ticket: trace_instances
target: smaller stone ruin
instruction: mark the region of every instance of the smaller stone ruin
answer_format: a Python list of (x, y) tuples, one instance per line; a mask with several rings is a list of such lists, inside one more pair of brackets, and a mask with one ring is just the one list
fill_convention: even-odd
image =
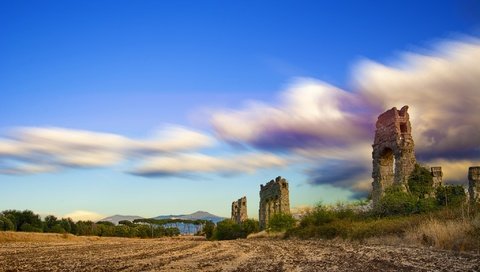
[(232, 220), (238, 224), (248, 219), (247, 212), (247, 203), (246, 196), (243, 197), (233, 202), (232, 201), (231, 216), (231, 220)]
[(431, 167), (431, 173), (433, 181), (433, 188), (436, 188), (442, 185), (442, 178), (443, 176), (442, 167), (438, 166), (436, 167)]
[(275, 214), (282, 213), (290, 213), (289, 194), (289, 189), (287, 180), (279, 176), (275, 180), (271, 180), (271, 181), (264, 185), (260, 185), (260, 197), (259, 220), (259, 225), (261, 230), (263, 230), (267, 227), (270, 217)]
[(469, 183), (468, 191), (469, 193), (469, 197), (471, 202), (480, 202), (480, 166), (477, 166), (473, 167), (469, 167), (468, 177)]

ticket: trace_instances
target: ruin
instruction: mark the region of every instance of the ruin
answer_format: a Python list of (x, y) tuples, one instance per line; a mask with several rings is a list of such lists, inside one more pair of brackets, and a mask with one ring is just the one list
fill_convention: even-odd
[(372, 194), (373, 205), (375, 206), (383, 195), (385, 189), (393, 185), (397, 185), (402, 187), (407, 191), (408, 183), (408, 177), (414, 169), (416, 162), (414, 147), (414, 142), (411, 133), (411, 125), (409, 119), (408, 106), (403, 106), (400, 111), (395, 107), (379, 115), (378, 119), (376, 123), (376, 128), (372, 154), (373, 162), (373, 169), (372, 174), (373, 180), (372, 185), (373, 189)]
[(443, 175), (442, 168), (439, 166), (435, 167), (431, 167), (431, 176), (432, 174), (433, 183), (432, 187), (435, 188), (436, 188), (442, 185), (442, 179)]
[(289, 194), (289, 190), (288, 183), (286, 179), (279, 176), (274, 180), (272, 180), (264, 185), (260, 185), (260, 194), (259, 217), (259, 225), (261, 230), (264, 230), (268, 224), (269, 219), (272, 215), (280, 213), (290, 213)]
[(468, 189), (470, 201), (473, 202), (480, 202), (480, 166), (476, 166), (474, 167), (469, 167), (468, 175), (469, 185)]
[(247, 203), (246, 196), (243, 197), (233, 202), (232, 201), (231, 214), (231, 220), (239, 224), (247, 219), (248, 219), (247, 212)]

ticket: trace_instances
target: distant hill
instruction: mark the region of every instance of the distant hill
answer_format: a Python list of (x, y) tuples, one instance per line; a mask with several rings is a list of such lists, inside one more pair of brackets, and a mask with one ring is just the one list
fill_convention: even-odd
[(215, 224), (227, 218), (217, 216), (213, 214), (203, 211), (198, 211), (191, 214), (177, 215), (161, 215), (153, 218), (156, 219), (178, 219), (197, 220), (209, 220), (215, 223)]
[(139, 216), (125, 215), (112, 215), (114, 216), (107, 217), (97, 221), (106, 221), (111, 222), (117, 225), (120, 221), (125, 220), (132, 221), (136, 219), (140, 219), (144, 218)]
[[(217, 216), (213, 214), (203, 211), (198, 211), (191, 214), (173, 215), (161, 215), (153, 218), (156, 219), (175, 219), (198, 220), (209, 220), (216, 224), (217, 223), (227, 218)], [(130, 215), (114, 215), (102, 219), (97, 221), (106, 221), (111, 222), (117, 225), (120, 221), (125, 220), (132, 221), (136, 219), (141, 219), (145, 217)]]

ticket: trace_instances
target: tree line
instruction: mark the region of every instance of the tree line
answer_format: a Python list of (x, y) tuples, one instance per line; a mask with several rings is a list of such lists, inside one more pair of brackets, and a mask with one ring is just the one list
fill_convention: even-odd
[[(48, 215), (42, 220), (40, 216), (29, 210), (20, 211), (18, 210), (5, 210), (0, 213), (0, 231), (40, 232), (49, 233), (68, 233), (81, 236), (95, 236), (126, 237), (153, 238), (168, 236), (175, 236), (180, 234), (179, 228), (167, 225), (173, 222), (166, 220), (155, 220), (146, 219), (130, 221), (126, 220), (120, 221), (117, 226), (111, 222), (103, 221), (96, 222), (90, 221), (79, 221), (75, 222), (70, 218), (63, 218), (59, 219), (53, 215)], [(190, 223), (200, 224), (205, 223), (198, 221), (191, 221)], [(183, 220), (185, 224), (188, 220)]]

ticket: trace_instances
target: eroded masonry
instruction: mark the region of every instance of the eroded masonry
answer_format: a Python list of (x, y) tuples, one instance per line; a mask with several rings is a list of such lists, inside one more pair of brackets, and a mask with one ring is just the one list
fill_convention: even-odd
[(469, 185), (468, 189), (470, 201), (473, 202), (480, 202), (480, 166), (476, 166), (474, 167), (470, 167), (469, 170), (468, 175)]
[(411, 133), (411, 125), (409, 119), (408, 106), (403, 106), (400, 111), (395, 107), (385, 112), (379, 116), (377, 121), (372, 155), (373, 159), (373, 169), (372, 176), (374, 180), (372, 184), (373, 188), (372, 195), (373, 204), (376, 205), (384, 193), (385, 189), (395, 184), (407, 188), (408, 184), (408, 178), (414, 169), (416, 161), (414, 149), (414, 142)]
[(279, 213), (290, 213), (289, 194), (289, 188), (287, 180), (279, 176), (275, 180), (271, 180), (271, 181), (264, 185), (260, 185), (260, 196), (259, 221), (260, 229), (265, 229), (268, 224), (269, 218), (273, 215)]
[(247, 212), (247, 203), (246, 196), (245, 196), (241, 198), (233, 202), (232, 201), (231, 216), (231, 220), (232, 220), (238, 224), (239, 224), (247, 219), (248, 219)]

